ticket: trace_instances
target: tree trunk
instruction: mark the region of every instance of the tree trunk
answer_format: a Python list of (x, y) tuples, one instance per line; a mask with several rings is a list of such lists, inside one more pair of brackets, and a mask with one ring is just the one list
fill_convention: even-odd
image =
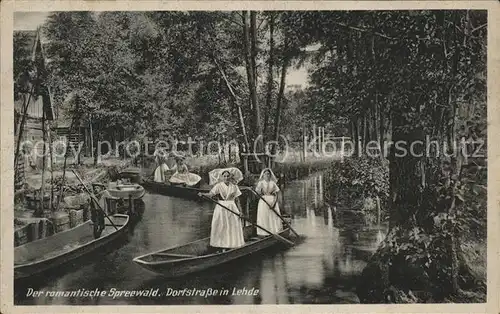
[(256, 63), (257, 51), (257, 31), (256, 18), (257, 12), (255, 11), (250, 11), (250, 27), (251, 49), (251, 59), (250, 59), (253, 72), (254, 83), (255, 89), (258, 85), (258, 76)]
[(49, 125), (49, 144), (50, 164), (51, 184), (50, 204), (50, 210), (54, 210), (54, 196), (55, 192), (54, 187), (55, 187), (54, 180), (54, 175), (53, 171), (54, 171), (53, 167), (54, 167), (53, 147), (52, 129), (52, 125)]
[(248, 136), (246, 130), (244, 119), (241, 107), (239, 100), (237, 96), (234, 92), (231, 86), (225, 73), (225, 72), (217, 61), (215, 57), (212, 54), (212, 59), (217, 67), (219, 72), (223, 78), (226, 85), (233, 99), (236, 106), (237, 111), (239, 120), (240, 127), (242, 132), (245, 144), (246, 145), (245, 150), (246, 151), (250, 148)]
[[(98, 126), (98, 131), (95, 137), (95, 143), (94, 148), (95, 146), (95, 151), (93, 161), (95, 167), (97, 165), (100, 158), (100, 154), (101, 148), (99, 143), (101, 140), (102, 132), (103, 132), (99, 121)], [(126, 151), (124, 149), (124, 157), (125, 155)]]
[(352, 128), (352, 137), (354, 145), (354, 149), (353, 153), (354, 155), (358, 155), (359, 151), (359, 141), (358, 122), (358, 117), (357, 119), (356, 117), (351, 120)]
[(46, 137), (46, 124), (45, 107), (44, 109), (42, 105), (42, 140), (43, 144), (42, 153), (42, 165), (41, 184), (41, 188), (40, 193), (41, 196), (40, 201), (41, 199), (40, 206), (40, 212), (35, 213), (35, 216), (42, 216), (44, 212), (45, 207), (44, 209), (45, 188), (45, 184), (46, 162), (46, 142), (47, 144)]
[(362, 127), (363, 131), (362, 145), (363, 149), (366, 145), (368, 139), (368, 135), (367, 120), (367, 113), (366, 109), (363, 113), (363, 123)]
[[(287, 56), (285, 56), (283, 62), (281, 70), (281, 76), (278, 96), (277, 100), (277, 104), (275, 118), (274, 131), (274, 138), (276, 142), (279, 140), (280, 128), (280, 121), (281, 109), (284, 96), (284, 92), (286, 81), (286, 76), (287, 72), (288, 64), (289, 61)], [(277, 145), (273, 145), (273, 149), (272, 151), (274, 155), (277, 149)], [(287, 43), (287, 39), (285, 36), (285, 47), (287, 46), (286, 41)]]
[(14, 165), (17, 165), (17, 162), (19, 155), (20, 146), (21, 144), (24, 131), (24, 126), (26, 122), (27, 116), (27, 111), (35, 88), (33, 84), (29, 93), (28, 98), (24, 97), (23, 105), (22, 107), (23, 111), (21, 115), (21, 120), (19, 126), (17, 139), (14, 162)]
[(90, 113), (89, 120), (90, 136), (91, 152), (91, 157), (94, 158), (94, 146), (93, 135), (92, 120), (92, 116)]
[(65, 181), (66, 176), (65, 178), (67, 164), (67, 160), (69, 153), (71, 150), (69, 146), (70, 146), (70, 138), (73, 131), (74, 126), (76, 122), (76, 118), (73, 117), (68, 132), (66, 143), (66, 149), (64, 158), (62, 178), (59, 194), (56, 205), (55, 210), (56, 212), (59, 208), (59, 206), (63, 196)]
[[(242, 18), (243, 16), (243, 32), (244, 38), (245, 60), (248, 84), (249, 84), (250, 100), (251, 106), (254, 113), (253, 119), (255, 128), (254, 141), (262, 134), (262, 129), (260, 121), (260, 110), (258, 105), (256, 88), (255, 67), (255, 62), (253, 61), (254, 51), (252, 51), (252, 39), (254, 35), (251, 30), (255, 31), (255, 17), (250, 12), (250, 22), (249, 20), (247, 11), (243, 11)], [(257, 145), (257, 149), (260, 150), (260, 141)]]
[(385, 121), (384, 116), (385, 118), (384, 111), (384, 104), (383, 102), (379, 102), (379, 127), (380, 141), (380, 145), (383, 149), (384, 145), (384, 142), (386, 138), (385, 133)]
[[(396, 152), (394, 145), (391, 148), (389, 173), (391, 197), (390, 214), (390, 222), (391, 226), (399, 226), (408, 228), (416, 223), (415, 218), (422, 206), (422, 184), (425, 184), (425, 169), (421, 163), (425, 162), (423, 156), (424, 148), (419, 146), (414, 147), (414, 154), (408, 152), (405, 154), (400, 151)], [(425, 135), (422, 127), (415, 127), (417, 123), (408, 119), (404, 109), (394, 109), (392, 118), (393, 124), (392, 142), (414, 143), (416, 141), (425, 141)], [(408, 131), (408, 127), (413, 128)]]
[(263, 134), (267, 139), (267, 134), (270, 115), (272, 103), (272, 94), (274, 82), (273, 74), (274, 66), (274, 13), (270, 12), (269, 30), (270, 34), (270, 38), (269, 45), (270, 45), (269, 52), (268, 75), (266, 102), (264, 121)]
[(379, 109), (380, 111), (378, 100), (378, 92), (375, 92), (375, 97), (373, 114), (373, 118), (374, 138), (380, 145), (381, 143), (380, 125), (379, 116), (380, 118)]

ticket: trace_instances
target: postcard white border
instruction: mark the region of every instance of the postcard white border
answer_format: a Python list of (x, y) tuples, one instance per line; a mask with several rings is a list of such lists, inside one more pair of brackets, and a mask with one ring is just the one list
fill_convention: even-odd
[[(500, 43), (498, 34), (500, 30), (500, 1), (492, 1), (348, 1), (115, 1), (111, 0), (93, 1), (19, 1), (5, 0), (0, 3), (1, 29), (1, 131), (0, 135), (1, 151), (0, 175), (1, 189), (0, 193), (1, 231), (1, 313), (10, 313), (156, 313), (160, 312), (187, 313), (323, 313), (422, 313), (499, 313), (500, 303), (498, 290), (499, 284), (498, 262), (499, 250), (498, 246), (500, 202), (498, 187), (500, 176), (499, 154), (500, 148), (495, 142), (495, 136), (500, 135), (499, 85)], [(13, 11), (71, 11), (94, 10), (98, 11), (209, 10), (243, 10), (400, 10), (415, 9), (484, 9), (488, 10), (488, 162), (489, 171), (488, 178), (488, 301), (484, 304), (360, 305), (284, 305), (174, 306), (13, 306), (13, 222), (13, 118), (12, 45), (13, 23)]]

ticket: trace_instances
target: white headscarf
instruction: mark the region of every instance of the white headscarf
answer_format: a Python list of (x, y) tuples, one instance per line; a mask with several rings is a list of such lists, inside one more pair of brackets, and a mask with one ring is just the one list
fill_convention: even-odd
[(259, 180), (259, 181), (264, 179), (264, 175), (266, 171), (269, 171), (270, 175), (270, 181), (274, 181), (276, 183), (278, 181), (275, 175), (271, 169), (272, 168), (266, 168), (264, 169), (263, 169), (260, 175)]
[(221, 168), (215, 169), (209, 172), (209, 177), (210, 181), (209, 185), (213, 185), (222, 181), (223, 176), (221, 175), (226, 171), (230, 173), (231, 177), (235, 182), (236, 184), (243, 180), (243, 175), (241, 171), (237, 168), (232, 167), (230, 168)]

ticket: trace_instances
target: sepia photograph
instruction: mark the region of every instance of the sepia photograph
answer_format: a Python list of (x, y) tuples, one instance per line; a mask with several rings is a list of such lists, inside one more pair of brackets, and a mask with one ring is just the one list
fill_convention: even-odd
[(488, 33), (492, 22), (487, 9), (343, 10), (241, 10), (17, 11), (13, 13), (12, 54), (13, 112), (12, 149), (8, 154), (13, 166), (12, 191), (13, 223), (12, 265), (1, 265), (12, 268), (13, 302), (15, 306), (179, 305), (388, 304), (486, 304), (489, 285), (487, 268), (488, 210)]

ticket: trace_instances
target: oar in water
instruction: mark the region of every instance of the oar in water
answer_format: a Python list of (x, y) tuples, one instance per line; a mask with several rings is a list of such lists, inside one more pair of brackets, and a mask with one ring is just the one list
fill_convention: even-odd
[(276, 201), (274, 205), (275, 206), (271, 206), (261, 195), (251, 188), (249, 188), (247, 189), (251, 191), (256, 195), (268, 205), (268, 206), (281, 220), (296, 236), (296, 237), (300, 237), (299, 235), (291, 226), (275, 209), (276, 203), (277, 205), (277, 199)]
[(95, 196), (86, 186), (82, 180), (74, 169), (72, 169), (72, 171), (83, 186), (85, 190), (90, 196), (94, 202), (101, 211), (110, 222), (117, 231), (118, 229), (118, 228), (111, 219), (105, 212), (103, 208), (100, 206), (99, 202)]
[(209, 200), (220, 206), (225, 209), (241, 218), (242, 219), (248, 222), (252, 225), (266, 232), (274, 237), (281, 242), (291, 246), (295, 245), (292, 241), (288, 240), (281, 236), (277, 234), (274, 234), (268, 230), (254, 223), (249, 219), (238, 213), (232, 210), (216, 201), (204, 195), (200, 195), (201, 197)]

